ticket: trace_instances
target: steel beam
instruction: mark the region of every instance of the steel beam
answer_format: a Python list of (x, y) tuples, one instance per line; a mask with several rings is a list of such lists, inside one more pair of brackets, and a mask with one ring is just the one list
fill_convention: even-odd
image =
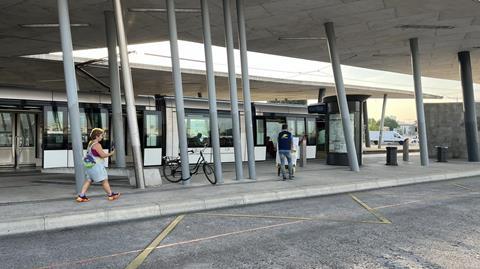
[(386, 107), (387, 99), (387, 94), (384, 94), (383, 100), (382, 111), (380, 122), (380, 126), (378, 142), (378, 147), (380, 150), (383, 140), (384, 124)]
[(113, 133), (115, 145), (115, 163), (116, 167), (124, 168), (126, 167), (125, 154), (125, 142), (122, 109), (120, 77), (117, 50), (117, 38), (114, 13), (111, 11), (105, 11), (106, 33), (108, 52), (110, 79), (110, 90), (112, 102), (112, 115)]
[(237, 12), (237, 21), (238, 27), (239, 41), (241, 64), (242, 76), (243, 96), (245, 124), (247, 143), (247, 149), (249, 177), (251, 179), (256, 180), (255, 159), (255, 152), (253, 134), (253, 118), (251, 106), (251, 99), (248, 66), (247, 44), (245, 20), (244, 1), (242, 0), (236, 0)]
[(426, 129), (424, 109), (423, 100), (423, 93), (421, 79), (421, 68), (418, 54), (419, 54), (418, 42), (418, 38), (411, 38), (410, 41), (411, 57), (413, 78), (414, 78), (415, 95), (417, 118), (417, 125), (419, 141), (421, 162), (421, 166), (429, 166), (428, 149)]
[(348, 104), (344, 85), (342, 72), (340, 63), (340, 59), (338, 55), (336, 43), (336, 39), (334, 30), (334, 26), (332, 22), (327, 22), (329, 23), (325, 23), (325, 28), (327, 37), (330, 56), (336, 86), (337, 98), (338, 103), (342, 121), (344, 135), (347, 149), (347, 153), (351, 170), (356, 172), (360, 171), (357, 156), (355, 148), (354, 136), (352, 128), (350, 124), (350, 118)]
[(121, 0), (113, 0), (113, 5), (115, 14), (117, 35), (121, 61), (123, 82), (125, 94), (126, 105), (128, 124), (128, 128), (130, 136), (130, 142), (132, 147), (134, 163), (134, 167), (136, 178), (137, 188), (144, 189), (145, 187), (143, 164), (137, 118), (133, 85), (127, 47), (127, 41), (124, 26), (122, 11)]
[(225, 31), (226, 48), (227, 52), (228, 70), (229, 85), (230, 91), (231, 111), (232, 123), (233, 139), (235, 163), (236, 180), (240, 180), (243, 179), (242, 154), (241, 141), (239, 112), (237, 87), (235, 66), (234, 47), (232, 23), (231, 8), (231, 0), (223, 0)]
[(174, 0), (166, 0), (168, 23), (170, 42), (172, 69), (172, 73), (175, 91), (175, 97), (177, 121), (178, 136), (180, 149), (180, 155), (182, 166), (182, 174), (183, 184), (187, 185), (191, 183), (189, 166), (187, 137), (185, 125), (185, 119), (184, 102), (182, 81), (179, 56), (178, 43), (177, 29), (175, 11)]
[(81, 135), (80, 118), (80, 114), (78, 100), (78, 87), (75, 70), (73, 55), (73, 49), (70, 24), (68, 0), (57, 0), (61, 42), (63, 59), (64, 72), (67, 95), (69, 119), (73, 153), (76, 189), (77, 193), (80, 192), (85, 179), (85, 176), (83, 166), (83, 145)]
[(464, 113), (465, 123), (466, 140), (468, 156), (468, 162), (479, 162), (478, 134), (477, 119), (474, 92), (472, 74), (470, 55), (470, 51), (463, 51), (458, 53), (458, 56), (460, 67), (461, 78), (463, 93)]
[(204, 42), (205, 58), (208, 89), (208, 96), (210, 120), (210, 130), (211, 138), (210, 136), (213, 156), (215, 177), (218, 183), (223, 183), (222, 168), (220, 151), (219, 130), (218, 124), (217, 105), (215, 81), (215, 77), (213, 65), (213, 59), (211, 35), (209, 11), (208, 4), (208, 0), (201, 0), (201, 7), (203, 30)]

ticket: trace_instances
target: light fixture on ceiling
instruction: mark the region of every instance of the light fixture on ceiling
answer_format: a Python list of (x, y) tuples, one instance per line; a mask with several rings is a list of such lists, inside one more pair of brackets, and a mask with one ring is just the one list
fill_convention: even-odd
[[(24, 28), (58, 28), (60, 24), (56, 23), (39, 23), (37, 24), (20, 24), (17, 26)], [(73, 23), (69, 25), (72, 27), (90, 27), (90, 24), (86, 23)]]
[(318, 37), (312, 36), (306, 37), (308, 36), (303, 37), (285, 36), (281, 36), (277, 38), (279, 39), (278, 40), (310, 40), (326, 40), (326, 38), (324, 37)]
[(411, 54), (401, 53), (386, 53), (382, 54), (378, 53), (376, 54), (372, 54), (372, 57), (409, 57), (410, 55)]
[[(129, 8), (128, 11), (131, 12), (167, 12), (167, 9), (163, 8)], [(200, 13), (201, 11), (200, 9), (192, 8), (179, 8), (175, 9), (175, 12), (182, 13)]]
[(406, 25), (401, 25), (395, 26), (395, 28), (406, 29), (413, 29), (424, 30), (422, 29), (429, 30), (443, 30), (454, 29), (455, 27), (456, 26), (446, 25), (430, 25), (412, 24), (404, 24)]

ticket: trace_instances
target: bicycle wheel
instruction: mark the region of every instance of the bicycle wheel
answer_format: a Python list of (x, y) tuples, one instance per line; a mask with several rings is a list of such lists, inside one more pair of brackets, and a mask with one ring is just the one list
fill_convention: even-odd
[(212, 164), (204, 163), (203, 166), (203, 170), (206, 177), (208, 181), (212, 184), (216, 184), (217, 182), (217, 180), (214, 173), (214, 168), (210, 165)]
[(177, 183), (181, 181), (182, 180), (181, 163), (177, 160), (172, 160), (164, 162), (163, 169), (163, 174), (166, 180), (173, 183)]

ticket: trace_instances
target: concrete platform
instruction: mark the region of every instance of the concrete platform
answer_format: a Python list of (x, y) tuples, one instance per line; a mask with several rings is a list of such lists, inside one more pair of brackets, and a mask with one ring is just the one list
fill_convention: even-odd
[(106, 200), (99, 186), (94, 186), (89, 194), (93, 201), (79, 204), (72, 199), (75, 195), (72, 175), (48, 175), (32, 172), (24, 176), (19, 176), (0, 172), (0, 215), (4, 217), (0, 221), (0, 236), (69, 228), (90, 225), (98, 225), (114, 222), (156, 217), (204, 210), (326, 195), (366, 190), (467, 177), (480, 176), (480, 168), (477, 163), (470, 163), (463, 161), (453, 161), (446, 163), (438, 163), (431, 161), (430, 167), (421, 167), (417, 156), (411, 156), (411, 162), (406, 163), (399, 160), (399, 166), (385, 166), (384, 156), (370, 156), (364, 159), (364, 165), (359, 173), (350, 172), (347, 167), (326, 166), (319, 161), (310, 161), (305, 168), (298, 168), (295, 180), (282, 182), (276, 175), (276, 170), (272, 163), (267, 162), (257, 163), (258, 181), (247, 180), (237, 181), (232, 180), (234, 173), (232, 164), (224, 165), (225, 184), (214, 186), (207, 184), (202, 174), (194, 177), (191, 185), (185, 186), (178, 184), (164, 184), (160, 187), (138, 190), (130, 187), (126, 178), (111, 179), (114, 189), (123, 193), (120, 200), (110, 202)]

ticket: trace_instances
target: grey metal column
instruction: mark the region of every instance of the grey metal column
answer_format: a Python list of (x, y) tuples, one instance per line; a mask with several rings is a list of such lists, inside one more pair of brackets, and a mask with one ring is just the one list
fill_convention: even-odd
[(234, 149), (235, 162), (236, 180), (240, 180), (243, 179), (242, 152), (241, 146), (240, 125), (238, 102), (238, 98), (236, 76), (235, 66), (233, 32), (232, 26), (231, 5), (231, 0), (223, 0), (224, 17), (225, 29), (225, 35), (227, 54), (229, 81), (230, 92), (231, 108), (232, 125)]
[(110, 90), (112, 102), (112, 115), (113, 133), (115, 144), (115, 153), (116, 167), (120, 167), (122, 168), (126, 167), (125, 154), (125, 148), (124, 131), (122, 109), (120, 79), (117, 50), (117, 38), (115, 26), (115, 18), (112, 11), (105, 11), (106, 33), (108, 52), (110, 79)]
[(245, 23), (244, 4), (244, 0), (236, 0), (237, 12), (237, 19), (239, 39), (241, 61), (242, 79), (244, 108), (245, 124), (247, 143), (248, 166), (249, 170), (249, 178), (256, 180), (255, 159), (252, 116), (250, 88), (248, 68), (248, 64), (247, 45)]
[(134, 166), (136, 177), (137, 188), (144, 189), (145, 187), (143, 164), (140, 141), (136, 110), (133, 85), (127, 49), (127, 41), (124, 27), (122, 11), (120, 0), (113, 0), (114, 6), (117, 33), (121, 62), (126, 104), (127, 115), (130, 138), (133, 154)]
[(70, 24), (68, 0), (58, 0), (57, 2), (62, 50), (64, 71), (68, 103), (68, 108), (73, 152), (76, 189), (77, 193), (80, 192), (85, 179), (85, 176), (83, 166), (83, 146), (81, 137), (80, 118), (80, 114), (78, 100), (78, 88), (75, 71), (73, 56), (73, 49)]
[(421, 163), (422, 166), (428, 166), (429, 162), (428, 155), (428, 149), (425, 119), (423, 100), (423, 96), (421, 80), (421, 69), (420, 62), (418, 56), (418, 39), (413, 37), (410, 41), (411, 56), (412, 66), (412, 71), (414, 79), (415, 93), (416, 108), (417, 116), (417, 125), (419, 140)]
[(380, 122), (380, 126), (378, 142), (378, 147), (380, 150), (383, 140), (383, 135), (384, 123), (386, 107), (387, 99), (387, 94), (384, 94), (383, 100), (382, 111)]
[(325, 98), (326, 89), (324, 88), (319, 88), (318, 93), (318, 103), (322, 103), (323, 101), (324, 96)]
[(178, 135), (180, 150), (180, 156), (182, 164), (182, 172), (183, 184), (188, 185), (190, 182), (190, 175), (187, 142), (187, 137), (185, 125), (184, 99), (183, 92), (182, 81), (178, 48), (178, 42), (176, 20), (174, 2), (174, 0), (166, 0), (170, 41), (172, 68), (172, 73), (175, 90), (175, 97), (177, 121)]
[(369, 131), (368, 116), (368, 114), (367, 101), (364, 101), (363, 106), (363, 117), (365, 132), (365, 146), (369, 148), (370, 147), (371, 147)]
[(215, 81), (215, 76), (213, 67), (212, 44), (211, 40), (210, 21), (209, 15), (208, 0), (201, 0), (201, 6), (202, 18), (204, 41), (205, 58), (208, 89), (208, 97), (210, 117), (210, 128), (212, 149), (214, 164), (214, 171), (216, 179), (218, 183), (223, 183), (220, 149), (219, 133), (217, 109), (217, 105)]
[(354, 139), (352, 127), (350, 124), (350, 118), (348, 106), (341, 67), (336, 45), (336, 39), (334, 30), (334, 26), (332, 22), (327, 22), (329, 23), (325, 23), (325, 28), (328, 41), (328, 45), (336, 87), (338, 104), (341, 115), (344, 134), (347, 150), (348, 157), (351, 170), (357, 172), (359, 171), (359, 166), (356, 152)]
[(473, 162), (479, 162), (478, 136), (477, 123), (475, 101), (473, 85), (472, 73), (470, 55), (470, 51), (463, 51), (458, 53), (458, 57), (460, 65), (460, 69), (463, 93), (464, 112), (466, 137), (468, 156), (468, 161)]

